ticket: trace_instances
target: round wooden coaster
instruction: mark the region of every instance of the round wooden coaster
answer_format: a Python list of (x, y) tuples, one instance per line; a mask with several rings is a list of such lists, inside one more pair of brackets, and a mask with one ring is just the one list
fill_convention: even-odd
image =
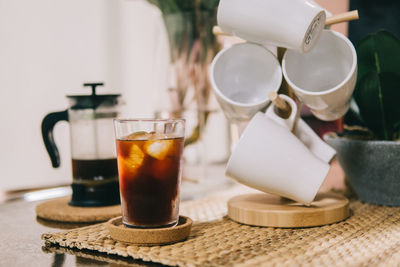
[(108, 220), (114, 217), (121, 215), (121, 206), (119, 205), (100, 207), (82, 207), (70, 206), (68, 203), (72, 197), (68, 196), (68, 197), (59, 198), (51, 200), (41, 203), (36, 206), (36, 212), (37, 216), (43, 219), (60, 222), (79, 223), (99, 222), (103, 222)]
[(318, 226), (335, 223), (343, 220), (350, 216), (349, 204), (349, 200), (343, 196), (332, 193), (319, 193), (309, 207), (291, 200), (270, 194), (262, 193), (259, 194), (252, 194), (242, 195), (231, 198), (228, 202), (228, 216), (233, 220), (240, 223), (257, 226), (273, 227), (290, 228)]
[(176, 243), (185, 239), (189, 236), (192, 224), (192, 220), (189, 217), (181, 216), (180, 215), (178, 225), (173, 227), (159, 228), (151, 228), (147, 229), (137, 228), (128, 228), (122, 224), (122, 217), (118, 217), (110, 220), (107, 223), (107, 227), (109, 231), (112, 238), (118, 241), (126, 242), (135, 244), (140, 245), (160, 245)]

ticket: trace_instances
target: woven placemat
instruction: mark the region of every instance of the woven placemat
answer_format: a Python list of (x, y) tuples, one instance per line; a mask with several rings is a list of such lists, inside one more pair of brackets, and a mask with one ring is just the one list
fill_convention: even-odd
[(400, 259), (400, 208), (380, 207), (353, 201), (350, 206), (354, 214), (346, 221), (321, 227), (293, 229), (286, 229), (253, 227), (236, 223), (224, 216), (226, 212), (226, 202), (231, 192), (184, 204), (181, 209), (183, 214), (192, 218), (197, 222), (193, 225), (191, 234), (186, 241), (167, 246), (140, 247), (112, 240), (109, 235), (104, 223), (52, 234), (45, 234), (41, 237), (46, 241), (46, 246), (58, 245), (66, 248), (95, 251), (170, 265), (185, 266), (253, 266), (268, 265), (291, 266), (296, 265), (319, 266), (347, 266), (400, 265)]

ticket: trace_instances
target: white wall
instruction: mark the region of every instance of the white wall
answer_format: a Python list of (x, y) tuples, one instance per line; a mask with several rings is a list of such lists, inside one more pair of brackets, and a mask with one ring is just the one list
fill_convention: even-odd
[(127, 104), (124, 111), (127, 116), (136, 117), (152, 116), (154, 106), (154, 83), (152, 83), (155, 45), (154, 37), (160, 23), (159, 13), (155, 8), (140, 0), (0, 0), (0, 186), (0, 190), (65, 183), (71, 183), (71, 174), (68, 123), (59, 123), (55, 128), (55, 135), (62, 159), (62, 166), (58, 169), (52, 168), (41, 138), (40, 126), (42, 118), (49, 112), (66, 109), (67, 105), (65, 95), (70, 94), (83, 93), (82, 83), (86, 81), (105, 81), (107, 90), (101, 92), (121, 92), (125, 97)]
[[(338, 14), (349, 11), (349, 0), (314, 0), (323, 7), (330, 11), (333, 15)], [(348, 30), (348, 22), (344, 22), (338, 24), (332, 25), (331, 29), (342, 33), (347, 36)]]

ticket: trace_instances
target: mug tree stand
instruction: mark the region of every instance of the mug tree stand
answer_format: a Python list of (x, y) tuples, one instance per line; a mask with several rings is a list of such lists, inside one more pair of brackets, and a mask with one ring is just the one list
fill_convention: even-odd
[[(289, 228), (309, 227), (325, 225), (335, 223), (350, 217), (349, 200), (343, 196), (332, 193), (318, 193), (311, 205), (307, 206), (289, 199), (278, 196), (265, 193), (259, 194), (253, 194), (241, 195), (231, 198), (228, 202), (228, 216), (233, 220), (240, 223), (257, 226)], [(277, 115), (285, 119), (290, 116), (291, 111), (283, 99), (281, 99), (277, 93), (273, 92), (268, 96), (275, 106), (274, 109)]]

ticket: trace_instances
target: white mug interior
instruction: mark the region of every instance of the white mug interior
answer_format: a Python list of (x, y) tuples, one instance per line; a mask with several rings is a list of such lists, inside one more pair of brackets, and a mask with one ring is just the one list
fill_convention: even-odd
[(219, 52), (214, 59), (211, 65), (210, 72), (210, 80), (213, 88), (218, 100), (225, 112), (235, 114), (227, 114), (228, 117), (245, 117), (249, 119), (258, 111), (263, 108), (269, 103), (268, 94), (271, 91), (278, 91), (282, 81), (282, 73), (280, 65), (276, 57), (267, 49), (259, 45), (251, 43), (240, 43), (224, 49)]
[(347, 111), (350, 98), (354, 88), (357, 69), (357, 57), (355, 49), (351, 42), (343, 34), (328, 30), (324, 30), (319, 41), (310, 53), (304, 54), (288, 50), (285, 54), (282, 63), (282, 70), (286, 81), (303, 103), (309, 106), (315, 115), (321, 113), (324, 120), (330, 120), (330, 116), (335, 119)]

